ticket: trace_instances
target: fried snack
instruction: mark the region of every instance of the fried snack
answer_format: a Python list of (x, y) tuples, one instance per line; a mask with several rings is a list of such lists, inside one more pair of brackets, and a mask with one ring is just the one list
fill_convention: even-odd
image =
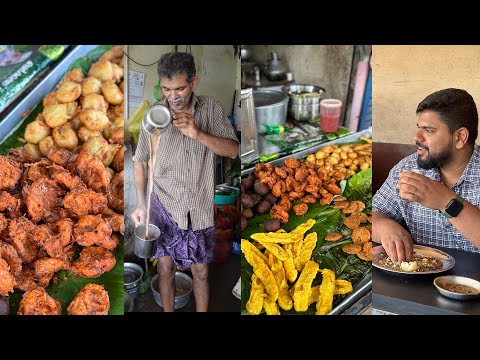
[(33, 290), (25, 292), (20, 302), (19, 307), (17, 314), (20, 315), (61, 315), (61, 303), (50, 296), (47, 293), (44, 288), (38, 288)]
[(79, 245), (86, 246), (98, 245), (106, 248), (112, 251), (116, 246), (115, 242), (111, 240), (112, 229), (108, 222), (104, 221), (100, 215), (86, 215), (81, 217), (75, 225), (73, 232), (75, 240)]
[(316, 307), (316, 315), (325, 315), (331, 311), (333, 306), (333, 299), (335, 288), (335, 271), (328, 269), (321, 269), (323, 279), (319, 290), (319, 296)]
[(101, 88), (103, 94), (105, 98), (110, 104), (114, 105), (118, 105), (122, 103), (124, 98), (123, 93), (119, 87), (117, 86), (113, 80), (109, 80), (102, 83)]
[[(98, 131), (102, 131), (110, 125), (110, 121), (106, 115), (106, 114), (98, 110), (89, 109), (87, 110), (82, 110), (79, 114), (79, 118), (82, 123), (90, 130)], [(57, 106), (59, 105), (54, 105)]]
[(90, 246), (83, 249), (78, 260), (73, 263), (72, 270), (75, 275), (91, 278), (96, 278), (106, 272), (112, 270), (116, 263), (116, 259), (113, 253), (107, 249), (97, 246)]
[(118, 45), (105, 52), (99, 59), (99, 61), (106, 60), (113, 62), (120, 62), (120, 59), (123, 58), (124, 53), (123, 51), (123, 47), (122, 45)]
[[(341, 295), (346, 294), (352, 291), (353, 289), (351, 282), (350, 282), (346, 280), (335, 280), (335, 288), (334, 295)], [(319, 285), (312, 287), (311, 292), (309, 299), (309, 306), (312, 304), (317, 302), (319, 298), (320, 294), (320, 285)]]
[(340, 240), (343, 236), (342, 234), (334, 232), (332, 232), (327, 234), (326, 233), (325, 240), (328, 241), (336, 241)]
[(264, 242), (260, 240), (257, 241), (266, 248), (272, 254), (277, 258), (282, 261), (284, 261), (288, 259), (288, 255), (284, 249), (279, 245), (274, 243)]
[(0, 258), (6, 261), (9, 266), (10, 271), (12, 275), (17, 276), (21, 272), (22, 268), (22, 261), (17, 252), (13, 246), (7, 243), (0, 241)]
[(333, 201), (336, 202), (343, 202), (347, 201), (347, 198), (343, 196), (338, 196), (334, 197)]
[[(55, 105), (59, 103), (56, 97), (56, 96), (55, 92), (51, 92), (44, 97), (42, 102), (44, 107), (51, 105)], [(43, 116), (42, 114), (42, 118), (43, 120)]]
[(107, 192), (108, 204), (110, 208), (118, 212), (124, 212), (124, 171), (122, 171), (114, 175), (114, 176), (108, 187)]
[(87, 77), (82, 83), (82, 96), (86, 97), (87, 95), (92, 94), (101, 94), (101, 86), (102, 82), (98, 79), (94, 77)]
[(10, 271), (10, 267), (6, 261), (2, 258), (0, 256), (0, 295), (3, 296), (8, 296), (8, 293), (14, 291), (14, 287), (16, 284), (15, 279)]
[(80, 84), (75, 82), (67, 81), (66, 81), (56, 90), (55, 95), (56, 98), (59, 103), (67, 103), (72, 102), (78, 99), (80, 96), (82, 92), (82, 88)]
[(110, 308), (110, 302), (108, 294), (102, 285), (94, 284), (87, 284), (75, 297), (69, 305), (66, 312), (70, 315), (107, 315)]
[(358, 227), (354, 229), (351, 236), (354, 243), (358, 244), (362, 244), (368, 242), (369, 239), (370, 241), (370, 233), (366, 228), (362, 227)]
[(274, 277), (266, 262), (249, 246), (248, 245), (244, 246), (244, 241), (248, 241), (242, 239), (242, 251), (244, 254), (247, 261), (252, 267), (255, 273), (265, 286), (265, 290), (269, 297), (272, 301), (276, 301), (278, 298), (279, 290)]
[(94, 215), (103, 213), (107, 208), (107, 200), (106, 196), (100, 193), (95, 192), (91, 189), (75, 188), (65, 196), (63, 200), (63, 204), (64, 208), (70, 211), (80, 217), (87, 215)]
[(1, 237), (3, 232), (7, 229), (8, 225), (8, 221), (2, 213), (0, 213), (0, 237)]
[(113, 71), (112, 64), (110, 61), (106, 60), (102, 60), (95, 62), (90, 68), (88, 74), (89, 77), (93, 76), (103, 82), (105, 81), (112, 80), (114, 75)]
[(84, 75), (81, 69), (82, 68), (76, 68), (66, 73), (64, 80), (67, 81), (75, 82), (76, 83), (81, 84), (84, 79)]
[(360, 259), (366, 261), (370, 261), (372, 260), (372, 256), (371, 252), (369, 253), (367, 253), (362, 250), (356, 254)]
[(71, 253), (70, 246), (72, 237), (73, 223), (71, 219), (66, 218), (58, 221), (54, 226), (45, 224), (37, 226), (33, 229), (31, 237), (37, 244), (40, 247), (52, 258), (58, 258), (69, 262), (72, 254)]
[(358, 244), (348, 244), (344, 246), (343, 245), (342, 249), (345, 253), (350, 254), (356, 254), (358, 253), (362, 250), (362, 246)]
[(90, 188), (97, 192), (106, 192), (108, 186), (110, 181), (105, 167), (102, 162), (98, 159), (94, 157), (88, 152), (82, 150), (76, 157), (74, 163), (74, 167), (76, 172), (85, 184)]
[(253, 273), (251, 278), (252, 286), (250, 292), (250, 296), (248, 301), (246, 304), (246, 308), (247, 312), (251, 315), (259, 315), (263, 307), (264, 300), (266, 297), (264, 286), (260, 279)]
[(38, 285), (35, 279), (35, 270), (32, 262), (29, 264), (23, 264), (22, 270), (19, 274), (15, 276), (16, 283), (15, 288), (24, 291), (28, 291), (36, 289)]
[[(286, 278), (284, 267), (282, 262), (271, 253), (270, 252), (268, 259), (268, 264), (273, 274), (279, 289), (278, 305), (283, 309), (289, 311), (293, 306), (293, 302), (289, 293), (289, 289)], [(268, 312), (267, 308), (265, 306), (265, 310)]]
[(308, 301), (311, 291), (311, 285), (313, 281), (317, 274), (319, 267), (318, 263), (314, 261), (309, 261), (305, 264), (304, 268), (295, 284), (295, 288), (293, 296), (294, 306), (295, 310), (305, 312), (308, 308)]
[[(42, 219), (49, 222), (56, 218), (55, 210), (58, 208), (59, 202), (59, 198), (65, 194), (65, 191), (61, 189), (54, 180), (42, 178), (29, 185), (24, 187), (22, 191), (29, 214), (33, 222), (37, 222)], [(59, 220), (57, 219), (53, 221)]]
[(24, 137), (26, 141), (33, 144), (37, 144), (44, 138), (51, 134), (51, 128), (42, 120), (35, 120), (27, 125), (25, 131)]
[(53, 129), (52, 135), (56, 145), (62, 148), (67, 149), (72, 151), (78, 146), (79, 142), (78, 135), (77, 137), (77, 132), (73, 129), (72, 124), (68, 123), (57, 127)]
[(108, 102), (105, 99), (102, 95), (95, 93), (90, 93), (82, 98), (81, 101), (82, 109), (84, 110), (88, 110), (88, 109), (100, 111), (106, 114), (109, 106)]
[(68, 121), (67, 108), (67, 104), (57, 104), (45, 106), (43, 110), (43, 114), (45, 121), (49, 127), (54, 128), (58, 126), (64, 125)]
[[(246, 251), (255, 253), (258, 257), (259, 257), (266, 263), (268, 263), (268, 258), (254, 245), (249, 241), (244, 239), (242, 239), (241, 242), (241, 251), (245, 253)], [(263, 249), (263, 244), (262, 247)]]
[(298, 272), (295, 267), (294, 262), (294, 258), (292, 252), (289, 248), (286, 248), (286, 245), (291, 245), (289, 244), (285, 244), (284, 247), (285, 250), (289, 256), (288, 259), (283, 262), (284, 270), (285, 268), (286, 277), (292, 284), (297, 279), (298, 273)]
[(11, 245), (15, 248), (23, 263), (28, 263), (33, 261), (37, 257), (38, 251), (37, 245), (35, 243), (30, 237), (29, 234), (31, 233), (35, 226), (31, 221), (24, 217), (21, 218), (10, 220), (9, 227), (9, 236)]
[(0, 156), (0, 190), (11, 190), (15, 188), (20, 179), (22, 175), (22, 171), (20, 165), (16, 162), (9, 159), (3, 156)]
[(307, 214), (308, 209), (308, 205), (304, 203), (303, 203), (293, 206), (293, 210), (296, 215), (299, 216), (303, 216), (306, 212)]
[(312, 253), (317, 243), (317, 233), (315, 232), (311, 232), (313, 233), (308, 234), (303, 241), (303, 244), (299, 256), (294, 259), (295, 268), (299, 271), (302, 271), (305, 265), (310, 259), (312, 255)]
[(69, 263), (63, 260), (56, 258), (42, 258), (34, 262), (35, 275), (35, 279), (38, 285), (39, 286), (44, 288), (47, 287), (56, 272), (60, 270), (66, 270), (70, 269)]
[(5, 191), (0, 191), (0, 211), (5, 211), (7, 210), (12, 211), (16, 209), (19, 205), (20, 200), (16, 198)]
[(350, 229), (353, 229), (351, 230), (358, 228), (360, 225), (360, 216), (356, 215), (353, 215), (346, 218), (345, 219), (343, 223), (346, 226)]
[(264, 301), (263, 306), (267, 315), (281, 315), (277, 304), (275, 301), (271, 301), (268, 297), (264, 299)]
[(303, 234), (289, 233), (282, 233), (273, 232), (269, 233), (256, 233), (251, 235), (251, 238), (257, 241), (272, 243), (277, 243), (286, 244), (295, 242), (300, 240), (303, 238)]

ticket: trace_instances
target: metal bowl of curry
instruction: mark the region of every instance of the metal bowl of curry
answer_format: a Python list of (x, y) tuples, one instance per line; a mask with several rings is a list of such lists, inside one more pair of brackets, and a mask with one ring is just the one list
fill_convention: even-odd
[(460, 300), (479, 299), (480, 297), (480, 282), (474, 279), (466, 277), (450, 275), (448, 276), (443, 276), (435, 278), (433, 282), (438, 291), (444, 296), (454, 299)]

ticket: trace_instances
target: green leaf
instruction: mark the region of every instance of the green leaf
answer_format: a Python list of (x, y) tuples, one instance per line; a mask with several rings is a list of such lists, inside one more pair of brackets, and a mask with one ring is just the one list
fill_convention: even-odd
[(358, 200), (364, 202), (366, 206), (367, 211), (371, 211), (372, 205), (372, 170), (373, 169), (369, 168), (356, 174), (349, 179), (343, 195), (351, 200)]

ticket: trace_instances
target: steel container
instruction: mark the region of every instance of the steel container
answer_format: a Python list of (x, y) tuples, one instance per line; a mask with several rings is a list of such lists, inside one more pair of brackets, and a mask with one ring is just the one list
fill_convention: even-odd
[(287, 94), (289, 98), (288, 109), (288, 113), (290, 117), (298, 121), (310, 121), (319, 119), (320, 115), (320, 101), (322, 100), (325, 89), (314, 85), (296, 84), (282, 87), (283, 92)]
[(161, 232), (159, 228), (153, 224), (149, 224), (148, 235), (148, 239), (145, 239), (146, 225), (140, 225), (136, 227), (134, 233), (135, 237), (134, 246), (134, 252), (136, 256), (146, 259), (152, 257), (153, 255), (155, 240), (160, 236)]
[(288, 96), (284, 93), (280, 91), (268, 90), (254, 90), (253, 94), (257, 131), (260, 133), (266, 133), (266, 125), (284, 125), (287, 118)]
[(143, 277), (144, 272), (142, 268), (138, 264), (132, 263), (124, 263), (124, 291), (131, 296), (132, 299), (135, 299), (138, 295), (140, 291), (141, 282)]
[[(191, 277), (184, 273), (177, 271), (175, 274), (175, 288), (174, 309), (176, 310), (184, 307), (188, 302), (191, 296), (193, 288), (193, 281)], [(159, 275), (157, 274), (152, 278), (151, 283), (151, 287), (155, 301), (159, 306), (163, 307), (161, 297), (159, 291)], [(182, 293), (178, 295), (178, 289), (182, 289)]]

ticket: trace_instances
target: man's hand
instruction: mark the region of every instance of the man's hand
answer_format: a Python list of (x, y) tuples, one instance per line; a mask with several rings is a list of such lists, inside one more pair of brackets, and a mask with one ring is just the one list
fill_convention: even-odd
[(411, 236), (407, 230), (406, 230), (399, 224), (393, 220), (384, 218), (374, 218), (373, 237), (375, 242), (380, 242), (387, 254), (394, 262), (411, 261), (413, 254), (413, 241)]
[(136, 226), (138, 226), (142, 224), (145, 224), (146, 220), (146, 212), (145, 208), (141, 207), (137, 207), (132, 213), (132, 219), (134, 222)]
[(200, 131), (196, 125), (194, 117), (188, 112), (180, 113), (173, 114), (173, 121), (172, 123), (183, 135), (193, 139), (197, 138)]
[(397, 187), (400, 191), (400, 197), (403, 199), (416, 202), (430, 209), (439, 210), (443, 212), (446, 205), (451, 199), (456, 197), (455, 193), (445, 185), (420, 174), (408, 171), (401, 172)]

